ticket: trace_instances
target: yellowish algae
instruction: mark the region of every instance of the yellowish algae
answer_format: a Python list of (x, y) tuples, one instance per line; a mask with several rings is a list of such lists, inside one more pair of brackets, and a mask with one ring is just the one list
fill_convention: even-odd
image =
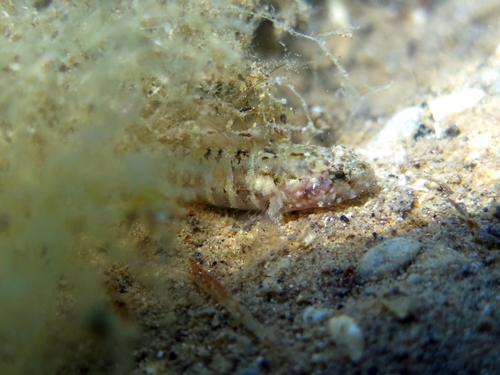
[[(274, 141), (290, 142), (292, 132), (308, 135), (294, 124), (294, 115), (284, 100), (275, 98), (275, 85), (270, 82), (270, 73), (278, 67), (290, 68), (294, 64), (275, 61), (260, 61), (251, 53), (253, 32), (257, 8), (253, 2), (202, 1), (192, 0), (174, 2), (144, 1), (107, 2), (51, 0), (4, 2), (0, 5), (0, 134), (0, 262), (2, 321), (0, 328), (0, 372), (18, 374), (62, 371), (69, 374), (82, 367), (93, 373), (121, 373), (130, 368), (132, 339), (138, 337), (137, 325), (124, 318), (130, 314), (109, 284), (109, 276), (128, 267), (146, 284), (151, 280), (144, 262), (150, 255), (143, 244), (154, 242), (158, 247), (171, 254), (175, 220), (182, 211), (177, 202), (192, 199), (192, 193), (169, 179), (168, 168), (197, 168), (184, 162), (180, 148), (196, 144), (199, 139), (214, 131), (223, 142), (254, 126), (263, 143)], [(309, 132), (316, 132), (311, 122)]]
[(165, 129), (195, 120), (198, 116), (207, 117), (206, 111), (218, 101), (215, 86), (228, 91), (229, 76), (249, 75), (250, 63), (243, 61), (240, 39), (244, 41), (248, 30), (246, 24), (233, 15), (227, 3), (187, 1), (166, 4), (155, 1), (130, 2), (60, 1), (2, 2), (0, 18), (0, 70), (0, 144), (1, 289), (2, 321), (0, 328), (0, 373), (53, 373), (62, 369), (69, 373), (83, 362), (92, 372), (121, 373), (131, 362), (127, 355), (133, 326), (118, 319), (103, 283), (102, 271), (118, 261), (139, 268), (142, 262), (134, 251), (132, 226), (143, 225), (166, 247), (170, 246), (171, 233), (163, 225), (179, 213), (177, 199), (182, 192), (171, 186), (165, 172), (174, 160), (157, 140)]

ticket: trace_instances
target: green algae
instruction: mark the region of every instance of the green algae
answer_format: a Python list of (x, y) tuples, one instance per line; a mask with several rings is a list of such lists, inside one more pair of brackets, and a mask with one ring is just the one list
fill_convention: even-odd
[[(127, 350), (135, 329), (122, 322), (107, 302), (101, 270), (116, 262), (128, 262), (136, 256), (129, 233), (131, 223), (140, 222), (161, 236), (160, 226), (179, 212), (175, 198), (180, 194), (164, 176), (170, 161), (152, 137), (145, 140), (142, 135), (150, 133), (151, 116), (163, 117), (160, 123), (179, 122), (180, 113), (192, 119), (186, 112), (193, 108), (193, 96), (181, 96), (189, 79), (200, 80), (198, 75), (219, 71), (222, 59), (225, 64), (239, 63), (242, 55), (214, 32), (213, 25), (204, 21), (203, 12), (219, 12), (196, 7), (197, 1), (166, 4), (151, 1), (123, 3), (124, 2), (3, 2), (0, 20), (0, 70), (0, 217), (0, 298), (1, 302), (0, 345), (0, 373), (50, 373), (75, 370), (67, 364), (69, 359), (79, 362), (95, 358), (93, 371), (122, 371), (129, 363), (116, 353)], [(176, 99), (179, 110), (166, 116), (150, 111), (149, 117), (144, 114), (155, 102), (144, 91), (150, 79), (163, 81), (162, 109)], [(240, 27), (242, 22), (220, 23), (221, 30)], [(180, 31), (172, 38), (169, 27)]]

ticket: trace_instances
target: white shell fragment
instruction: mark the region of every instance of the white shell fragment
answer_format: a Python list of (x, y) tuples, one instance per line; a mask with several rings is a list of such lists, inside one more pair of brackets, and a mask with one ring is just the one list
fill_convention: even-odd
[(438, 122), (448, 115), (460, 112), (476, 104), (484, 97), (485, 93), (482, 89), (465, 89), (459, 92), (444, 96), (429, 101), (429, 108), (434, 120)]
[(408, 265), (418, 254), (422, 245), (416, 239), (400, 237), (388, 240), (370, 249), (362, 258), (358, 266), (358, 274), (363, 281), (371, 278), (379, 279)]
[(370, 145), (378, 143), (387, 147), (387, 144), (393, 144), (402, 142), (415, 133), (420, 123), (420, 119), (422, 114), (422, 108), (416, 106), (406, 108), (395, 114), (380, 131), (379, 133), (374, 136), (370, 142)]
[(328, 330), (336, 345), (348, 355), (352, 361), (358, 361), (362, 356), (364, 348), (364, 341), (362, 332), (354, 320), (354, 319), (346, 315), (339, 315), (328, 320)]
[(367, 154), (371, 159), (389, 157), (397, 162), (403, 162), (406, 158), (406, 150), (401, 150), (397, 151), (393, 146), (397, 144), (403, 144), (405, 140), (413, 135), (417, 130), (421, 122), (421, 118), (423, 111), (421, 107), (414, 106), (406, 108), (395, 114), (373, 138), (367, 143)]

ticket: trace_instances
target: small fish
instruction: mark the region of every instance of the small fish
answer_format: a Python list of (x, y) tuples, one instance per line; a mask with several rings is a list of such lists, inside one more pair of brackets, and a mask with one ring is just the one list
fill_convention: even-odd
[(238, 209), (266, 211), (269, 217), (274, 221), (279, 221), (285, 212), (322, 207), (329, 207), (358, 197), (370, 191), (376, 182), (371, 166), (359, 158), (351, 151), (342, 146), (325, 147), (305, 145), (277, 144), (262, 148), (251, 147), (247, 149), (227, 148), (204, 148), (188, 150), (186, 160), (194, 167), (181, 172), (180, 177), (183, 186), (194, 191), (195, 201), (215, 206)]

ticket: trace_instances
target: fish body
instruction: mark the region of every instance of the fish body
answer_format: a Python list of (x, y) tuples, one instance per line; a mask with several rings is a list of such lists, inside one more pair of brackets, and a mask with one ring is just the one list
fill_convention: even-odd
[(330, 207), (343, 202), (354, 199), (370, 191), (376, 181), (371, 166), (359, 158), (351, 151), (342, 146), (327, 147), (304, 145), (276, 144), (261, 149), (254, 147), (246, 149), (218, 148), (207, 148), (189, 151), (186, 157), (194, 167), (182, 173), (182, 184), (193, 190), (196, 201), (215, 206), (237, 209), (266, 211), (269, 217), (275, 221), (279, 220), (285, 212), (322, 207)]

